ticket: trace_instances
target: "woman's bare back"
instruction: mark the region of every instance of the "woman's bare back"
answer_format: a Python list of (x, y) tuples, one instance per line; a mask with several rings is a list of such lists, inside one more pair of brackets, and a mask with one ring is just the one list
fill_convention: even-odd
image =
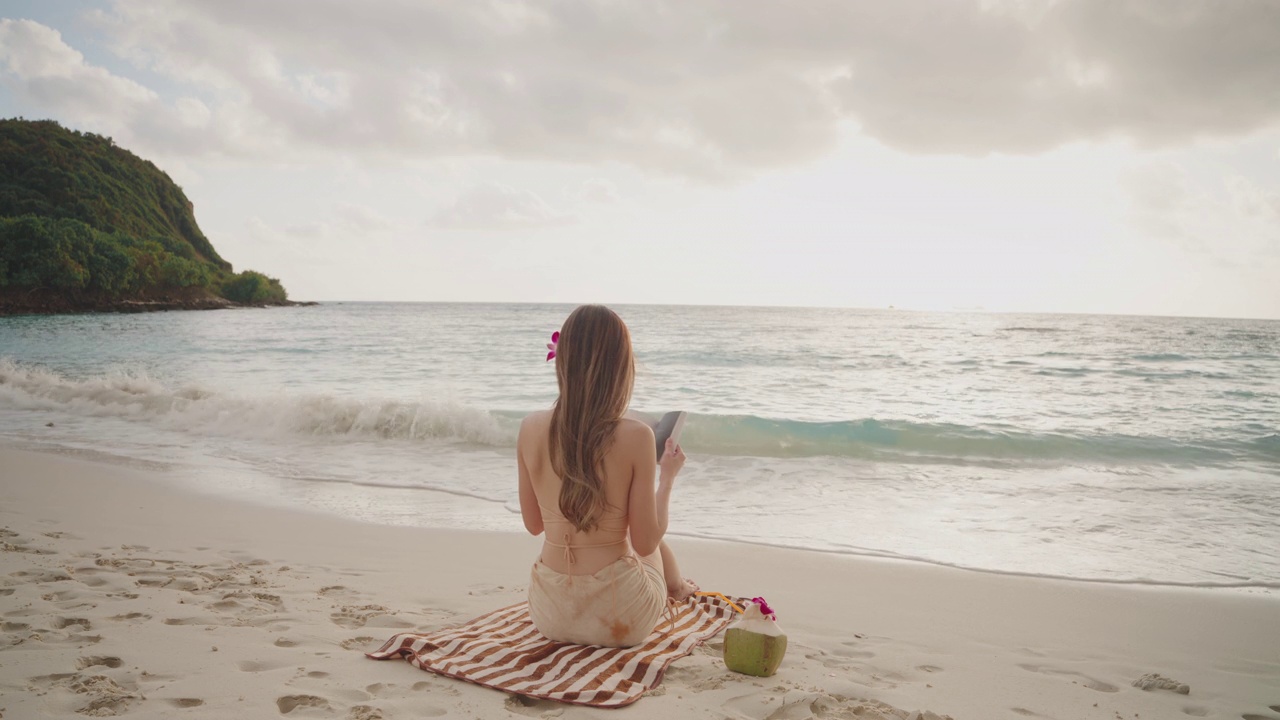
[(531, 414), (521, 426), (518, 450), (521, 463), (528, 476), (542, 520), (545, 540), (540, 560), (550, 568), (560, 573), (593, 574), (632, 550), (629, 536), (632, 486), (636, 473), (636, 456), (640, 449), (652, 454), (653, 438), (651, 428), (635, 419), (622, 418), (603, 456), (602, 478), (606, 507), (596, 527), (586, 532), (580, 532), (560, 513), (559, 504), (562, 481), (553, 469), (549, 454), (550, 409)]

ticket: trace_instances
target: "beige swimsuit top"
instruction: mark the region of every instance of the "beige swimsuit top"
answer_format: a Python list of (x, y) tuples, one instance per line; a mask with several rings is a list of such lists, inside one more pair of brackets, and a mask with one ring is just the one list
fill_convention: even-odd
[[(587, 544), (579, 543), (575, 545), (572, 541), (576, 529), (572, 523), (563, 516), (558, 508), (548, 508), (539, 501), (539, 507), (542, 511), (546, 536), (544, 541), (546, 545), (564, 549), (565, 564), (569, 575), (573, 576), (573, 565), (575, 561), (574, 548), (594, 548), (628, 544), (628, 527), (626, 517), (622, 515), (611, 515), (608, 508), (593, 532), (599, 537), (615, 539), (605, 539)], [(564, 526), (562, 535), (563, 542), (557, 542), (551, 539), (556, 535), (551, 531), (550, 523), (558, 523)]]

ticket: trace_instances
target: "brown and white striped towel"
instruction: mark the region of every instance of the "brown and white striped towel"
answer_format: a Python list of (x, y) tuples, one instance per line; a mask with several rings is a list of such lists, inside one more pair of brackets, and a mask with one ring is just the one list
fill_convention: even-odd
[(736, 612), (721, 598), (697, 596), (675, 607), (674, 619), (660, 621), (658, 626), (641, 644), (626, 649), (553, 642), (535, 630), (524, 602), (486, 614), (465, 624), (428, 633), (400, 633), (390, 638), (379, 650), (366, 655), (379, 660), (402, 658), (424, 670), (512, 693), (568, 703), (604, 707), (621, 707), (637, 701), (643, 693), (658, 686), (668, 665), (726, 627)]

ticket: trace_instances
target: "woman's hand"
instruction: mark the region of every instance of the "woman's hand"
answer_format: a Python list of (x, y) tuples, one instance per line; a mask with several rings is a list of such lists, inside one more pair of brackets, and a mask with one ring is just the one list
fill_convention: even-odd
[(673, 482), (684, 465), (686, 457), (682, 449), (669, 437), (666, 441), (663, 457), (659, 460), (659, 482)]

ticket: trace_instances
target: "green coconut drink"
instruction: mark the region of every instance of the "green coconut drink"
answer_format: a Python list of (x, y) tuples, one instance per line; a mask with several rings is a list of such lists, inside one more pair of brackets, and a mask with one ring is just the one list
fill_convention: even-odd
[(755, 598), (746, 607), (742, 615), (726, 632), (724, 644), (724, 660), (727, 667), (733, 671), (759, 677), (770, 677), (776, 672), (781, 663), (787, 647), (787, 637), (776, 624), (776, 615), (762, 598)]

